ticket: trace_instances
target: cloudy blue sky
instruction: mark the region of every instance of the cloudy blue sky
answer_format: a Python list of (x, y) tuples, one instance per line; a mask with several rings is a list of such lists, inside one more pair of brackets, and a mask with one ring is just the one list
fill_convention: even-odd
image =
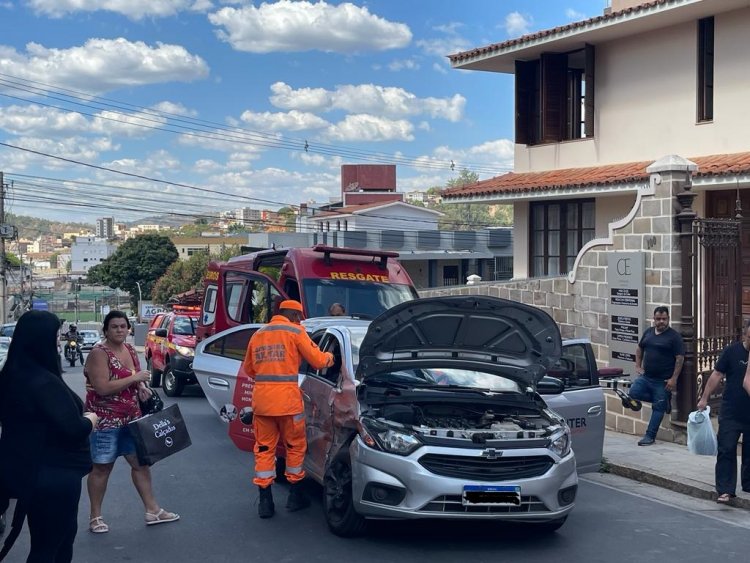
[(396, 163), (399, 188), (404, 191), (443, 185), (465, 166), (487, 179), (512, 167), (512, 76), (452, 70), (445, 55), (601, 14), (606, 0), (373, 0), (368, 2), (211, 0), (0, 0), (0, 169), (13, 184), (9, 197), (9, 211), (50, 218), (88, 221), (107, 214), (126, 221), (159, 212), (212, 216), (223, 210), (245, 206), (267, 208), (310, 201), (322, 203), (338, 193), (341, 163)]

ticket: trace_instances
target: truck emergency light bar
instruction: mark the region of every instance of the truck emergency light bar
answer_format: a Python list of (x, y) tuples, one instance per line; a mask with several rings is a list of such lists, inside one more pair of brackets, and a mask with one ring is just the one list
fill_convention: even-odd
[(315, 252), (319, 252), (324, 253), (324, 258), (326, 265), (331, 265), (331, 254), (351, 255), (369, 257), (380, 258), (379, 267), (385, 270), (388, 258), (396, 258), (400, 255), (396, 252), (388, 251), (376, 251), (345, 248), (334, 247), (321, 244), (317, 244), (311, 249)]

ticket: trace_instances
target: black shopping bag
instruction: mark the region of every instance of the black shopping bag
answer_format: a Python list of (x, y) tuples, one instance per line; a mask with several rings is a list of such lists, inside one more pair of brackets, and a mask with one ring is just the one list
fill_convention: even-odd
[(128, 424), (132, 436), (135, 443), (138, 460), (141, 465), (152, 465), (158, 461), (186, 448), (191, 445), (191, 440), (186, 426), (178, 405), (173, 404), (159, 412), (136, 419)]

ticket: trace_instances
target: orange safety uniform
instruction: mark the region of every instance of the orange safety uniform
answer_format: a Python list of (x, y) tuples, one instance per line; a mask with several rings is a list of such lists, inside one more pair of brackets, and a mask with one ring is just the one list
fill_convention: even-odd
[(304, 406), (298, 382), (298, 373), (302, 357), (316, 369), (332, 366), (334, 356), (329, 352), (322, 352), (307, 334), (304, 328), (281, 315), (275, 315), (268, 324), (257, 331), (250, 339), (243, 365), (244, 370), (254, 381), (252, 398), (255, 464), (254, 484), (264, 488), (272, 484), (276, 476), (275, 451), (280, 437), (287, 451), (285, 476), (290, 483), (301, 481), (305, 476), (303, 465), (307, 445), (305, 429)]

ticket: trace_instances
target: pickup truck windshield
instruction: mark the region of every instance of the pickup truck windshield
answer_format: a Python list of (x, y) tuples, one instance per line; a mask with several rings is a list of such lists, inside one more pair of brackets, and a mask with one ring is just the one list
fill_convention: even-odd
[(416, 296), (409, 286), (401, 284), (392, 284), (368, 281), (317, 279), (308, 279), (303, 282), (304, 300), (308, 318), (323, 316), (327, 316), (329, 307), (334, 303), (339, 303), (344, 306), (346, 315), (360, 316), (364, 318), (373, 319), (386, 310), (400, 303), (414, 299)]

